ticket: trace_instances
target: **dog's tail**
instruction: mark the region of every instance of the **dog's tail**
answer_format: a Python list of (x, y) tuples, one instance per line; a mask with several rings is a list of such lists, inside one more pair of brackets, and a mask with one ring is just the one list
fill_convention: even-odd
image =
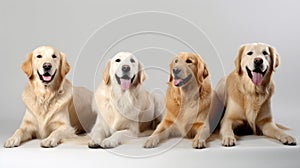
[(90, 136), (89, 136), (86, 134), (82, 135), (73, 135), (75, 136), (68, 138), (64, 139), (63, 138), (61, 142), (64, 143), (70, 144), (81, 145), (88, 145), (88, 143), (91, 139)]
[(275, 123), (277, 127), (283, 130), (290, 130), (290, 128), (288, 128), (280, 124), (276, 123)]

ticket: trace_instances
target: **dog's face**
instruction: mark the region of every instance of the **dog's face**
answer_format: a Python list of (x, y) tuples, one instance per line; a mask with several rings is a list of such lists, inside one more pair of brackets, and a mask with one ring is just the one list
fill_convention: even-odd
[(43, 85), (47, 85), (51, 84), (54, 79), (58, 76), (63, 78), (68, 72), (70, 68), (68, 63), (66, 62), (64, 54), (58, 51), (52, 47), (46, 46), (42, 46), (37, 48), (33, 51), (33, 52), (29, 54), (27, 60), (22, 64), (22, 68), (29, 78), (31, 79), (36, 78), (34, 79), (39, 79), (40, 81)]
[(104, 74), (104, 80), (106, 84), (110, 84), (110, 82), (120, 86), (123, 90), (127, 90), (131, 88), (131, 86), (135, 86), (140, 83), (142, 83), (145, 79), (145, 75), (141, 64), (134, 55), (128, 52), (121, 52), (117, 54), (109, 61), (109, 62), (106, 67)]
[(181, 87), (187, 85), (192, 79), (192, 78), (196, 79), (196, 80), (199, 86), (203, 81), (203, 80), (209, 76), (208, 71), (204, 62), (199, 56), (193, 53), (181, 53), (175, 57), (172, 61), (170, 65), (170, 75), (169, 82), (172, 82), (174, 86), (179, 87)]
[(247, 74), (249, 78), (253, 83), (253, 84), (258, 86), (262, 84), (265, 78), (268, 74), (272, 73), (279, 64), (279, 57), (275, 49), (272, 47), (266, 44), (260, 43), (252, 43), (254, 44), (249, 44), (243, 45), (240, 49), (238, 57), (236, 60), (236, 70), (240, 75), (243, 71), (243, 74)]

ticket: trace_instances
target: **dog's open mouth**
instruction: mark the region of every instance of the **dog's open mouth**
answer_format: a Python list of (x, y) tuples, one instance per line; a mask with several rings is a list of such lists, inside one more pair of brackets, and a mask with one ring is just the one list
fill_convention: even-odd
[(56, 73), (56, 70), (52, 76), (49, 72), (45, 72), (42, 76), (38, 70), (37, 72), (41, 81), (45, 84), (46, 84), (50, 83), (53, 79)]
[(189, 74), (186, 78), (182, 79), (176, 78), (176, 77), (175, 75), (174, 84), (175, 86), (180, 87), (184, 85), (192, 78), (192, 74)]
[(254, 84), (259, 86), (260, 85), (262, 84), (263, 78), (267, 70), (267, 68), (264, 72), (259, 68), (257, 68), (252, 71), (246, 66), (246, 68), (248, 75), (251, 79)]
[(133, 81), (135, 77), (135, 75), (131, 78), (127, 75), (123, 75), (122, 77), (118, 77), (115, 73), (115, 76), (119, 85), (121, 86), (122, 90), (128, 90), (133, 82)]

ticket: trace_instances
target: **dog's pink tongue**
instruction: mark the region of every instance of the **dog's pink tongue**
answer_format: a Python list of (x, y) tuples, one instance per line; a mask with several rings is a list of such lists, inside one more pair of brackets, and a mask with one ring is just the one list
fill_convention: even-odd
[(126, 79), (120, 79), (121, 85), (120, 83), (122, 90), (128, 90), (130, 88), (131, 84), (131, 80), (129, 79), (130, 80)]
[(174, 85), (176, 86), (183, 80), (179, 79), (175, 79), (174, 81)]
[(263, 76), (261, 73), (253, 72), (252, 73), (252, 80), (255, 85), (261, 85), (262, 84)]
[(50, 76), (42, 76), (43, 80), (47, 82), (51, 80), (53, 78)]

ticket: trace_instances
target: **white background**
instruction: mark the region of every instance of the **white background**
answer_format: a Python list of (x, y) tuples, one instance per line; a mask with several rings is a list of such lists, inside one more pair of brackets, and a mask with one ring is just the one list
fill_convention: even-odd
[[(24, 114), (24, 106), (21, 100), (21, 94), (27, 81), (25, 74), (21, 71), (20, 66), (25, 59), (27, 54), (40, 45), (51, 45), (66, 53), (67, 57), (72, 69), (68, 76), (76, 85), (83, 85), (92, 90), (98, 85), (105, 62), (119, 50), (135, 51), (145, 47), (156, 47), (156, 49), (136, 53), (139, 59), (144, 63), (145, 67), (158, 66), (163, 70), (153, 72), (149, 70), (145, 85), (147, 89), (152, 90), (159, 89), (163, 95), (166, 88), (168, 65), (173, 52), (190, 51), (175, 40), (161, 36), (138, 36), (121, 42), (104, 55), (109, 46), (124, 36), (142, 30), (154, 30), (176, 35), (191, 45), (206, 60), (212, 75), (212, 82), (214, 87), (219, 78), (233, 70), (234, 66), (233, 62), (237, 54), (239, 46), (244, 43), (255, 42), (264, 42), (273, 45), (278, 51), (281, 57), (281, 63), (274, 76), (276, 90), (272, 104), (274, 117), (276, 121), (292, 129), (288, 132), (300, 140), (299, 114), (298, 110), (300, 81), (298, 78), (300, 45), (300, 3), (296, 0), (261, 0), (241, 1), (235, 0), (219, 1), (215, 0), (207, 1), (176, 1), (172, 0), (164, 1), (155, 0), (144, 2), (137, 0), (115, 1), (117, 0), (103, 1), (89, 0), (83, 1), (61, 0), (44, 1), (34, 0), (19, 1), (13, 0), (1, 0), (0, 5), (0, 51), (1, 55), (0, 68), (1, 85), (0, 140), (1, 144), (17, 129)], [(7, 167), (11, 164), (36, 165), (49, 167), (53, 164), (72, 164), (76, 167), (87, 165), (107, 166), (111, 164), (117, 166), (155, 166), (153, 165), (184, 167), (182, 166), (197, 167), (204, 165), (242, 165), (248, 167), (262, 164), (266, 167), (281, 167), (285, 165), (292, 167), (299, 167), (300, 163), (297, 159), (300, 153), (299, 147), (287, 147), (269, 139), (259, 137), (249, 136), (241, 140), (238, 147), (227, 149), (220, 147), (220, 141), (213, 142), (210, 148), (200, 151), (192, 149), (190, 140), (185, 140), (174, 148), (162, 154), (148, 158), (136, 159), (122, 157), (103, 150), (92, 151), (83, 146), (62, 145), (54, 149), (40, 149), (37, 141), (25, 144), (21, 147), (16, 149), (5, 149), (0, 146), (0, 167)], [(141, 147), (143, 140), (137, 140), (137, 143), (128, 143), (114, 151), (139, 154), (144, 152)], [(175, 15), (162, 14), (136, 15), (132, 17), (120, 17), (141, 11), (157, 11)], [(208, 37), (216, 50), (212, 46), (205, 37)], [(157, 48), (163, 48), (173, 51), (169, 52)], [(177, 139), (165, 143), (170, 145)], [(201, 31), (196, 30), (193, 25), (197, 26)], [(183, 18), (194, 24), (188, 24)]]

